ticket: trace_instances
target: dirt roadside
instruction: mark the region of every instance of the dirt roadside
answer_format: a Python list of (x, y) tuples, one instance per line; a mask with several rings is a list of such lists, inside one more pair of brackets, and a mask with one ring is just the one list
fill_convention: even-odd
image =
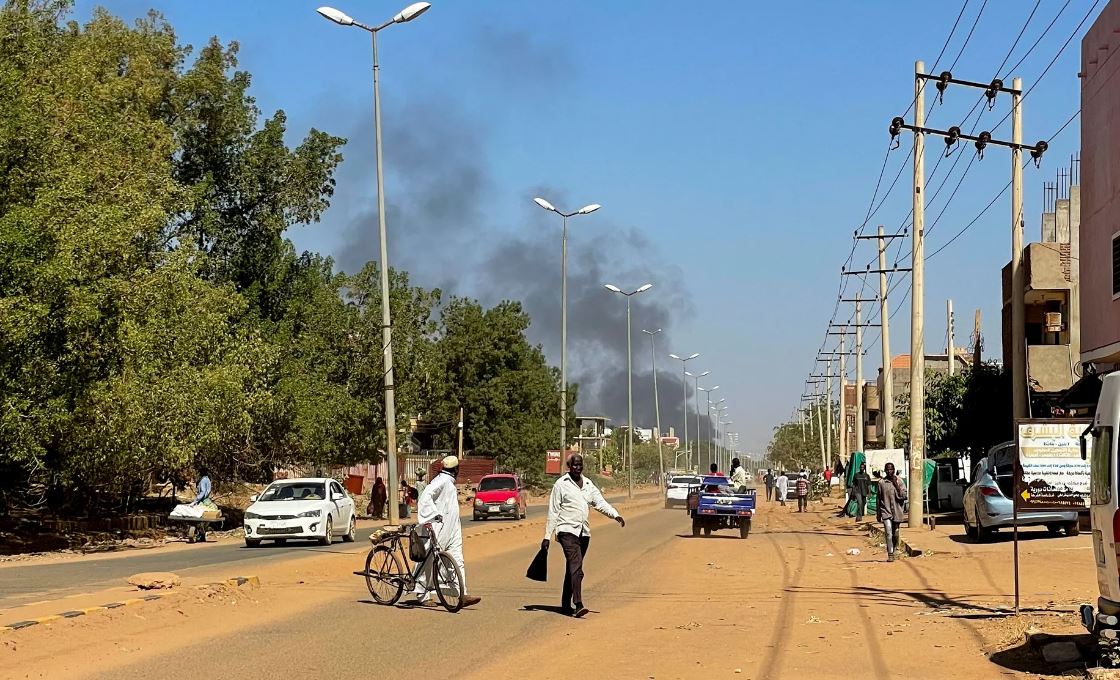
[[(254, 573), (261, 579), (261, 589), (240, 589), (235, 592), (208, 589), (200, 591), (189, 585), (161, 600), (127, 609), (113, 610), (18, 631), (0, 633), (0, 678), (44, 678), (81, 676), (95, 669), (98, 673), (158, 656), (183, 646), (237, 635), (246, 628), (268, 622), (280, 625), (322, 605), (324, 600), (353, 594), (360, 597), (365, 585), (352, 572), (361, 568), (361, 558), (369, 543), (352, 548), (337, 543), (330, 553), (289, 562), (270, 563)], [(464, 547), (468, 564), (538, 543), (543, 526), (543, 518), (512, 524), (498, 525), (468, 536)], [(660, 511), (661, 501), (657, 498), (616, 505), (630, 517)], [(598, 526), (610, 521), (598, 517), (594, 522)], [(223, 572), (215, 572), (214, 579), (229, 577)], [(207, 581), (207, 575), (199, 575), (196, 580)]]

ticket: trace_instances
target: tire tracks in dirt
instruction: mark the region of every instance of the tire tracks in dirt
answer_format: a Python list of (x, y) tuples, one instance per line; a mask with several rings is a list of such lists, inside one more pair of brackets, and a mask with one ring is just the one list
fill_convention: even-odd
[(805, 567), (807, 555), (801, 534), (791, 534), (796, 537), (799, 556), (795, 572), (791, 574), (790, 567), (781, 546), (773, 533), (769, 531), (777, 515), (768, 512), (763, 516), (767, 518), (764, 534), (775, 551), (782, 570), (782, 598), (778, 613), (774, 621), (773, 630), (769, 643), (769, 650), (759, 666), (760, 678), (764, 680), (777, 680), (781, 675), (781, 667), (785, 647), (790, 638), (789, 630), (796, 598), (796, 591)]

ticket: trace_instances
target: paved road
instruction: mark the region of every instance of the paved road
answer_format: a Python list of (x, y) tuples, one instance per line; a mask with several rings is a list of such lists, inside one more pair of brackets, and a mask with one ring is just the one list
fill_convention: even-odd
[[(136, 573), (154, 571), (171, 571), (186, 577), (199, 570), (225, 564), (231, 565), (230, 577), (250, 572), (256, 565), (274, 561), (295, 559), (324, 552), (360, 552), (368, 549), (368, 538), (374, 526), (359, 528), (357, 543), (347, 545), (338, 540), (329, 548), (311, 543), (291, 542), (285, 545), (265, 544), (258, 548), (247, 548), (241, 543), (203, 544), (180, 550), (153, 549), (128, 555), (102, 559), (7, 567), (0, 570), (0, 610), (32, 602), (123, 585), (127, 578)], [(463, 527), (466, 535), (508, 520), (474, 522), (467, 517)], [(527, 510), (528, 519), (544, 516), (544, 505), (530, 505)], [(609, 497), (610, 502), (622, 501), (624, 496)], [(636, 496), (650, 498), (653, 492)]]

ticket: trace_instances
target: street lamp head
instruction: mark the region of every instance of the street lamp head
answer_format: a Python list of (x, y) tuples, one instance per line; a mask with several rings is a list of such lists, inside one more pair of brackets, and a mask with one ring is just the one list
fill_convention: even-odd
[(681, 360), (681, 357), (675, 354), (670, 353), (672, 354), (668, 355), (672, 358), (679, 360)]
[(598, 204), (590, 204), (583, 207), (578, 210), (576, 214), (589, 214), (598, 210), (602, 207)]
[(690, 377), (696, 377), (691, 372), (685, 371), (684, 374)]
[(419, 2), (411, 4), (393, 17), (394, 23), (402, 23), (410, 21), (416, 18), (428, 10), (432, 6), (427, 2)]
[(537, 196), (533, 200), (537, 205), (546, 210), (554, 212), (558, 212), (556, 208), (550, 203), (546, 200)]
[(718, 389), (719, 389), (719, 385), (716, 385), (716, 386), (709, 388), (708, 392), (709, 391), (714, 391)]
[(620, 288), (612, 284), (604, 284), (604, 288), (610, 291), (617, 293), (622, 293)]
[(691, 360), (697, 358), (700, 356), (700, 353), (695, 353), (691, 355), (686, 359)]
[(651, 331), (646, 329), (642, 329), (642, 332), (650, 335), (654, 335), (663, 331), (659, 327), (658, 329)]
[(651, 283), (647, 283), (639, 287), (635, 292), (635, 293), (639, 293), (644, 292), (652, 288), (652, 284)]
[(710, 374), (710, 371), (704, 371), (703, 373), (699, 374), (698, 378), (699, 377), (703, 377), (706, 376)]
[(353, 25), (354, 21), (350, 16), (334, 8), (327, 6), (317, 8), (317, 13), (327, 19), (340, 25), (347, 26)]

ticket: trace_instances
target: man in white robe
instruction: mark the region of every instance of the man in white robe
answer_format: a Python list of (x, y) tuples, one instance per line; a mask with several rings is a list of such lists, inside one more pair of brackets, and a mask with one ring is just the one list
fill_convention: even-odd
[[(459, 459), (455, 456), (446, 456), (442, 462), (442, 469), (420, 493), (417, 503), (417, 522), (421, 525), (431, 522), (440, 549), (452, 556), (460, 569), (464, 582), (460, 584), (463, 594), (463, 606), (470, 606), (479, 603), (482, 598), (467, 595), (466, 572), (463, 550), (463, 541), (456, 484), (455, 483), (459, 470)], [(428, 591), (426, 574), (421, 574), (417, 579), (415, 591), (418, 601), (429, 600), (435, 595), (434, 590)]]

